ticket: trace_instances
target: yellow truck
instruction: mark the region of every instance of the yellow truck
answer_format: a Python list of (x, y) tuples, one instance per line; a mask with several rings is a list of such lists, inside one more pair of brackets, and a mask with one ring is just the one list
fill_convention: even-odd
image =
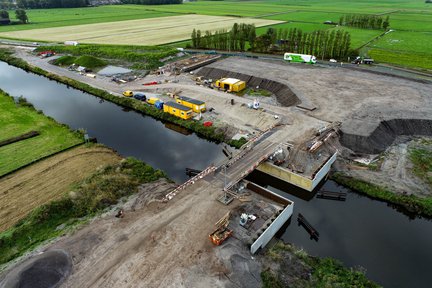
[(187, 97), (181, 96), (180, 96), (176, 98), (176, 101), (177, 103), (187, 107), (192, 108), (193, 111), (197, 113), (204, 112), (206, 111), (206, 106), (205, 102)]
[(170, 101), (163, 104), (163, 111), (166, 113), (168, 113), (175, 116), (186, 120), (191, 118), (193, 113), (191, 108), (187, 107), (172, 101)]
[(220, 89), (226, 90), (230, 92), (238, 92), (246, 88), (246, 82), (238, 79), (232, 78), (224, 78), (217, 80), (214, 85), (216, 87)]

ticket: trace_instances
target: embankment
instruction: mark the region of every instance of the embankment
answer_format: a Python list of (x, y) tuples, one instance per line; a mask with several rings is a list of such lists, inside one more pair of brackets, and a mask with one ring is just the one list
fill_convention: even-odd
[(366, 136), (348, 133), (344, 133), (342, 128), (341, 144), (355, 152), (359, 153), (374, 154), (380, 153), (384, 151), (392, 144), (397, 136), (406, 135), (411, 136), (417, 135), (428, 136), (432, 136), (432, 119), (394, 119), (390, 120), (381, 121), (377, 128), (368, 135)]
[(255, 87), (259, 86), (261, 88), (269, 91), (275, 94), (277, 101), (283, 106), (287, 107), (296, 105), (300, 104), (300, 100), (292, 90), (286, 85), (282, 83), (276, 81), (245, 74), (211, 67), (204, 67), (199, 70), (198, 75), (203, 76), (210, 79), (230, 78), (234, 78), (239, 79), (246, 82), (247, 85), (251, 87)]

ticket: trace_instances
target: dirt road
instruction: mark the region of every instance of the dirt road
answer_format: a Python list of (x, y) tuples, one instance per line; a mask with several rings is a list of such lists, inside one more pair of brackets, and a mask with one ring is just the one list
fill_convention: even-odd
[[(229, 274), (230, 256), (237, 254), (232, 252), (222, 260), (217, 256), (215, 248), (207, 236), (214, 228), (214, 223), (227, 212), (228, 208), (215, 200), (217, 194), (207, 181), (200, 180), (188, 189), (183, 191), (166, 204), (154, 202), (150, 204), (142, 203), (142, 207), (135, 207), (136, 199), (143, 199), (147, 193), (161, 195), (172, 189), (172, 184), (157, 183), (149, 187), (144, 187), (141, 194), (124, 205), (125, 209), (125, 217), (121, 219), (115, 218), (112, 214), (100, 219), (53, 245), (50, 249), (63, 249), (71, 255), (73, 262), (73, 271), (62, 287), (226, 287), (230, 281), (224, 274)], [(255, 280), (257, 284), (251, 287), (259, 287), (260, 282)], [(254, 276), (259, 278), (259, 273)]]
[(84, 179), (93, 173), (100, 167), (118, 162), (121, 158), (111, 150), (100, 146), (87, 147), (83, 145), (73, 149), (58, 154), (36, 163), (0, 179), (0, 232), (10, 227), (26, 215), (35, 208), (58, 198), (70, 191), (71, 185)]

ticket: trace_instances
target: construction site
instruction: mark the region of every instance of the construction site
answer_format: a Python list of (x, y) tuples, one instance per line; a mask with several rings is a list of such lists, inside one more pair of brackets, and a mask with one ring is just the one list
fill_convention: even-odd
[[(259, 254), (289, 220), (296, 208), (295, 202), (246, 179), (255, 169), (311, 193), (325, 181), (334, 163), (346, 163), (354, 158), (383, 152), (401, 135), (417, 135), (432, 136), (432, 83), (422, 80), (418, 81), (356, 70), (349, 67), (325, 67), (302, 64), (292, 65), (279, 61), (232, 57), (224, 58), (219, 55), (194, 56), (169, 64), (146, 76), (125, 83), (111, 81), (111, 77), (84, 77), (72, 71), (51, 65), (47, 60), (18, 49), (16, 54), (31, 64), (52, 73), (78, 80), (122, 98), (125, 90), (145, 94), (147, 99), (154, 97), (164, 103), (180, 100), (205, 104), (205, 108), (194, 111), (189, 107), (194, 119), (181, 114), (175, 115), (189, 121), (201, 121), (219, 128), (233, 139), (245, 138), (248, 142), (237, 150), (227, 149), (225, 159), (195, 173), (187, 182), (178, 184), (158, 183), (151, 187), (144, 187), (124, 204), (125, 217), (118, 219), (111, 217), (115, 208), (76, 231), (42, 247), (7, 269), (0, 278), (6, 287), (14, 287), (12, 283), (29, 283), (31, 274), (18, 271), (32, 271), (38, 261), (60, 258), (64, 269), (56, 268), (58, 277), (51, 277), (53, 287), (59, 283), (66, 287), (261, 287)], [(248, 92), (238, 97), (236, 89), (267, 90), (270, 96), (258, 96)], [(169, 104), (173, 113), (180, 113), (177, 103)], [(227, 81), (234, 87), (217, 84), (225, 79), (235, 79)], [(48, 264), (40, 275), (53, 273)]]

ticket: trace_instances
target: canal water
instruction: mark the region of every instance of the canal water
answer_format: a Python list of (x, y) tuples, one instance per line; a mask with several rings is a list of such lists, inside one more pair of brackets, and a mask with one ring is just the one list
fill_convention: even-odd
[(166, 124), (134, 111), (128, 111), (119, 106), (91, 95), (50, 80), (44, 77), (29, 73), (0, 61), (0, 88), (13, 96), (23, 96), (36, 107), (59, 122), (69, 125), (73, 129), (85, 128), (90, 137), (96, 137), (99, 142), (118, 151), (123, 156), (133, 156), (147, 163), (153, 167), (160, 169), (166, 172), (170, 178), (179, 183), (183, 182), (188, 178), (185, 173), (185, 167), (203, 170), (214, 162), (221, 160), (225, 157), (221, 146), (201, 138), (178, 126)]
[[(249, 179), (289, 198), (295, 202), (294, 214), (291, 220), (280, 233), (281, 239), (303, 248), (311, 255), (336, 258), (349, 266), (363, 266), (366, 270), (367, 276), (385, 287), (431, 287), (429, 273), (432, 262), (432, 221), (410, 217), (394, 209), (383, 202), (375, 201), (352, 192), (329, 180), (319, 189), (348, 192), (347, 200), (343, 202), (315, 198), (313, 194), (298, 190), (292, 186), (255, 171)], [(151, 165), (164, 171), (178, 183), (188, 178), (184, 173), (185, 167), (201, 169), (224, 158), (220, 146), (191, 134), (178, 132), (176, 127), (168, 128), (161, 122), (132, 111), (126, 111), (120, 107), (108, 102), (37, 75), (32, 74), (0, 62), (0, 88), (14, 96), (23, 96), (46, 114), (74, 129), (83, 128), (100, 142), (116, 150), (123, 156), (133, 156)], [(302, 213), (306, 218), (320, 233), (319, 241), (311, 239), (307, 233), (296, 221), (298, 213)]]

